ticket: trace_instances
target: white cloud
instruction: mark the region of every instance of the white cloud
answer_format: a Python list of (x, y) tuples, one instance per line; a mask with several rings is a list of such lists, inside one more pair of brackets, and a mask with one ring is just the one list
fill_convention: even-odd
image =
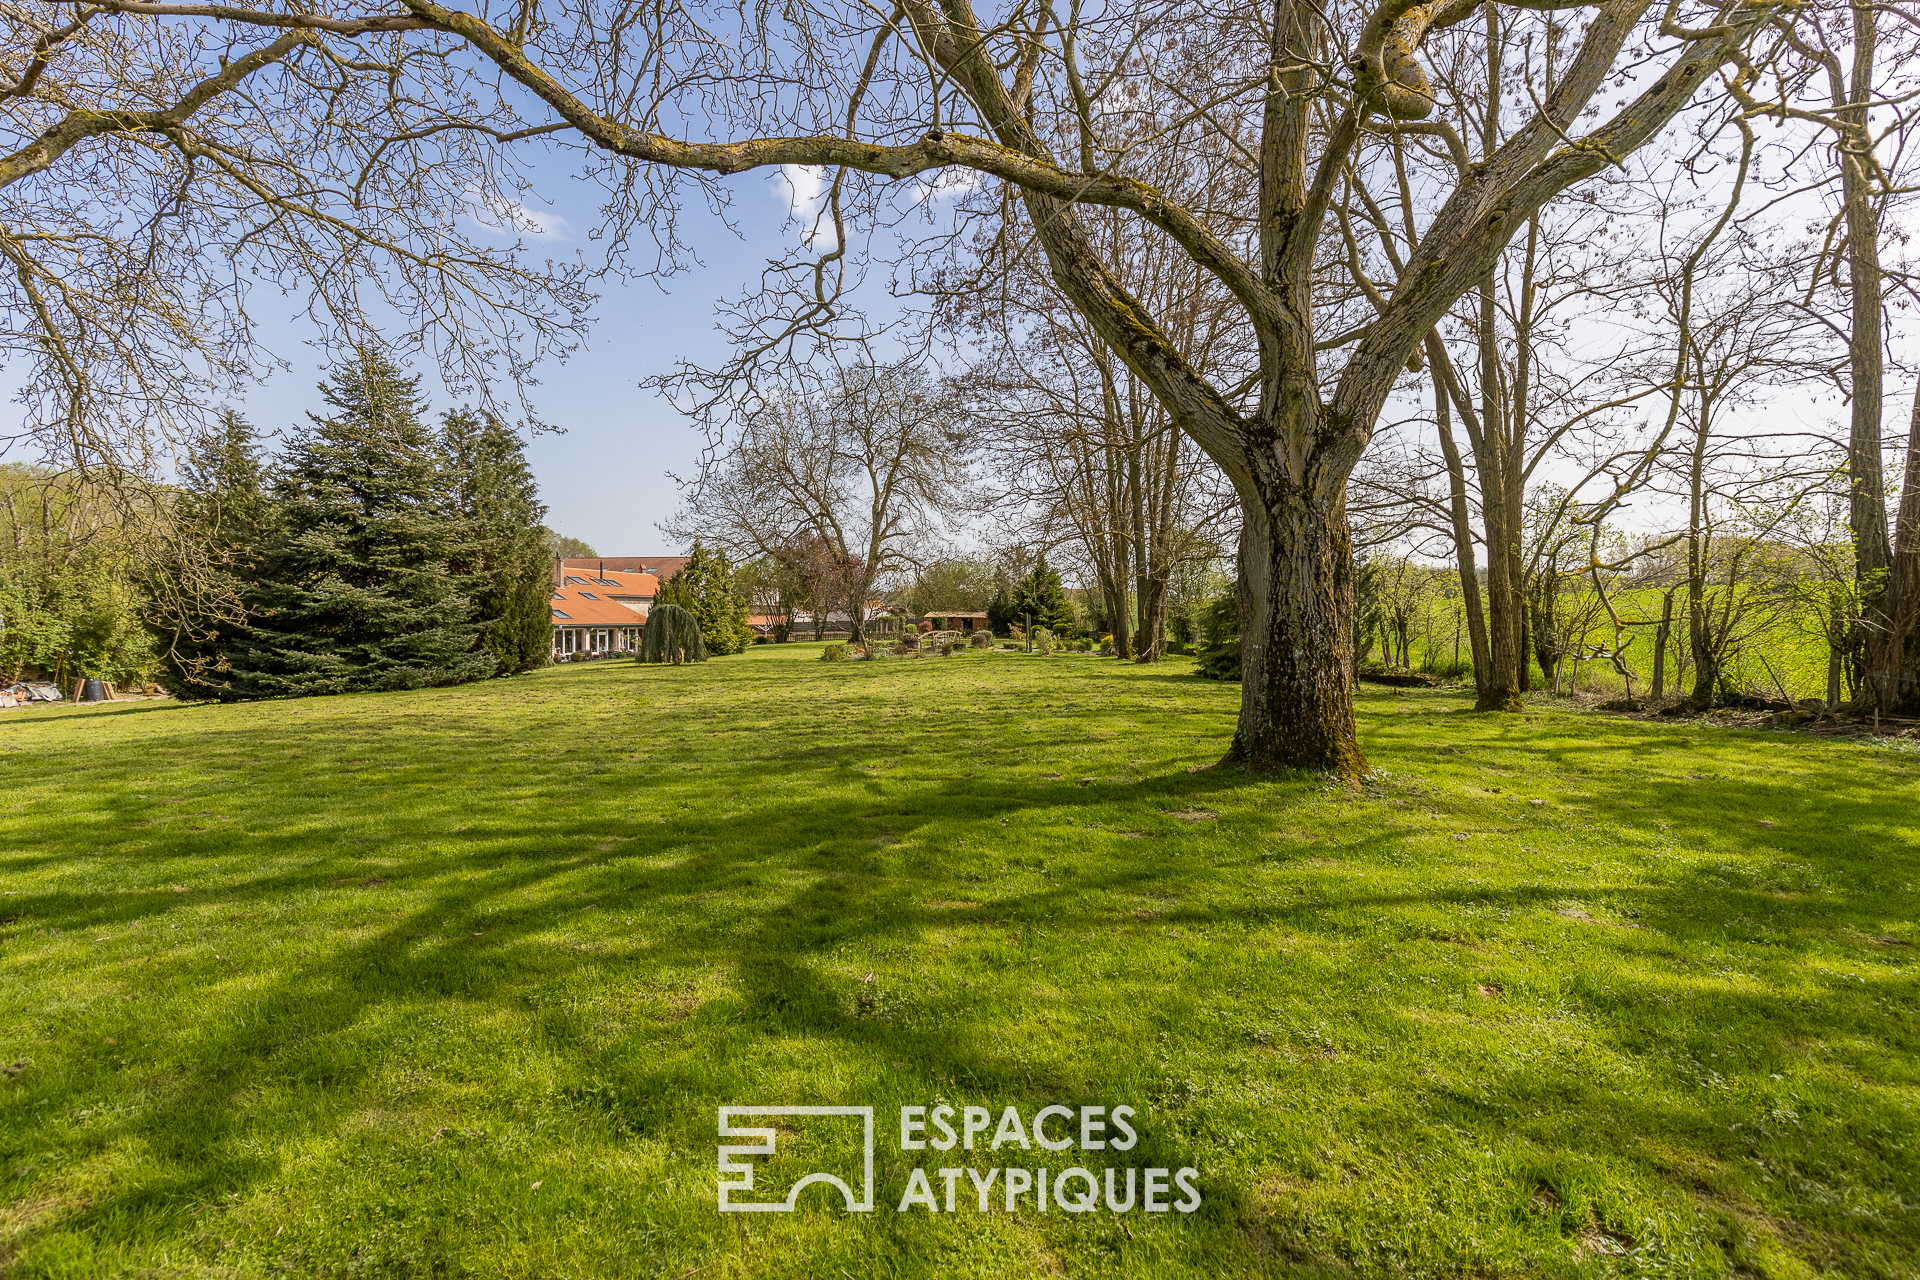
[(957, 166), (936, 170), (931, 177), (916, 178), (912, 203), (917, 204), (928, 201), (956, 199), (980, 187), (982, 183), (982, 176), (974, 170)]
[(487, 194), (475, 188), (468, 188), (466, 218), (486, 230), (534, 239), (564, 240), (569, 226), (567, 219), (554, 212), (531, 208), (519, 202)]
[(823, 204), (830, 187), (828, 170), (821, 166), (784, 165), (773, 175), (772, 196), (787, 207), (789, 215), (802, 226), (802, 245), (823, 252), (831, 252), (836, 246), (836, 233), (830, 217), (824, 215)]
[(797, 218), (810, 219), (828, 188), (827, 172), (824, 166), (782, 165), (775, 175), (774, 197), (788, 205), (790, 213)]

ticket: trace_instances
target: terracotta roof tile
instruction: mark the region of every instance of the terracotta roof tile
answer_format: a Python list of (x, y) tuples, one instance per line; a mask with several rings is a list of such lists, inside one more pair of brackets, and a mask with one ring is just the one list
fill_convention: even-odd
[(582, 587), (569, 583), (551, 592), (550, 608), (554, 611), (553, 624), (560, 626), (631, 626), (644, 624), (646, 614), (610, 598), (608, 589), (597, 585)]
[(569, 557), (562, 560), (561, 564), (566, 572), (577, 574), (588, 569), (597, 571), (603, 567), (611, 574), (631, 574), (644, 572), (662, 579), (670, 577), (684, 566), (691, 557), (681, 556), (613, 556), (597, 557)]

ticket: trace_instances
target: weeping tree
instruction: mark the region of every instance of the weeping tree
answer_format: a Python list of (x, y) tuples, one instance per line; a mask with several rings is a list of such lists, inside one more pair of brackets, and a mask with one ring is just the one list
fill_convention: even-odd
[(677, 665), (688, 662), (703, 662), (709, 658), (698, 621), (686, 609), (670, 604), (658, 604), (651, 610), (641, 637), (638, 659), (639, 663), (670, 663)]

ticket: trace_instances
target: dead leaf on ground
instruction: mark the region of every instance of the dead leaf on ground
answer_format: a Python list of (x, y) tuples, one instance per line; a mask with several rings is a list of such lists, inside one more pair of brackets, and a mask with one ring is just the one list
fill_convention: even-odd
[(1590, 1217), (1580, 1239), (1581, 1248), (1589, 1254), (1599, 1256), (1619, 1256), (1628, 1253), (1634, 1245), (1633, 1237), (1595, 1221)]

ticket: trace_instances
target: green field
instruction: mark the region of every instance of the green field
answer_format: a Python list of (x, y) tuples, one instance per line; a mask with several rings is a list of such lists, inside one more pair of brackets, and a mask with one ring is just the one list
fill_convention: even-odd
[[(0, 1273), (9, 1276), (1719, 1276), (1920, 1276), (1920, 753), (1551, 710), (1473, 717), (1461, 693), (1362, 690), (1362, 741), (1379, 775), (1362, 789), (1217, 771), (1240, 689), (1092, 658), (1000, 654), (828, 665), (797, 644), (681, 669), (598, 664), (456, 689), (232, 706), (133, 705), (7, 713), (0, 727)], [(812, 1190), (792, 1215), (716, 1211), (716, 1107), (758, 1103), (875, 1106), (877, 1212), (849, 1214)], [(912, 1167), (1047, 1165), (1197, 1167), (1196, 1213), (978, 1211), (965, 1178), (957, 1212), (896, 1211)], [(1132, 1152), (899, 1151), (899, 1106), (1136, 1106)], [(787, 1121), (762, 1185), (858, 1157), (855, 1137)]]
[[(1828, 650), (1817, 619), (1802, 603), (1776, 601), (1753, 607), (1746, 620), (1732, 629), (1736, 639), (1724, 657), (1726, 682), (1732, 689), (1771, 699), (1824, 698), (1827, 691)], [(1625, 642), (1624, 664), (1634, 673), (1633, 694), (1641, 698), (1649, 694), (1653, 674), (1654, 628), (1662, 613), (1662, 591), (1644, 587), (1618, 588), (1609, 595), (1624, 627), (1618, 636), (1592, 590), (1580, 590), (1577, 581), (1561, 594), (1561, 607), (1568, 651), (1589, 654)], [(1408, 652), (1410, 668), (1472, 681), (1471, 643), (1462, 606), (1449, 574), (1433, 569), (1427, 579), (1432, 585), (1414, 610)], [(1626, 680), (1607, 660), (1581, 660), (1577, 665), (1568, 657), (1561, 677), (1563, 689), (1618, 698), (1628, 693)], [(1666, 695), (1676, 697), (1692, 693), (1690, 672), (1682, 679), (1687, 637), (1686, 598), (1680, 593), (1664, 660)], [(1534, 688), (1547, 689), (1536, 654), (1529, 652), (1528, 672)], [(1378, 636), (1370, 657), (1384, 658)]]

